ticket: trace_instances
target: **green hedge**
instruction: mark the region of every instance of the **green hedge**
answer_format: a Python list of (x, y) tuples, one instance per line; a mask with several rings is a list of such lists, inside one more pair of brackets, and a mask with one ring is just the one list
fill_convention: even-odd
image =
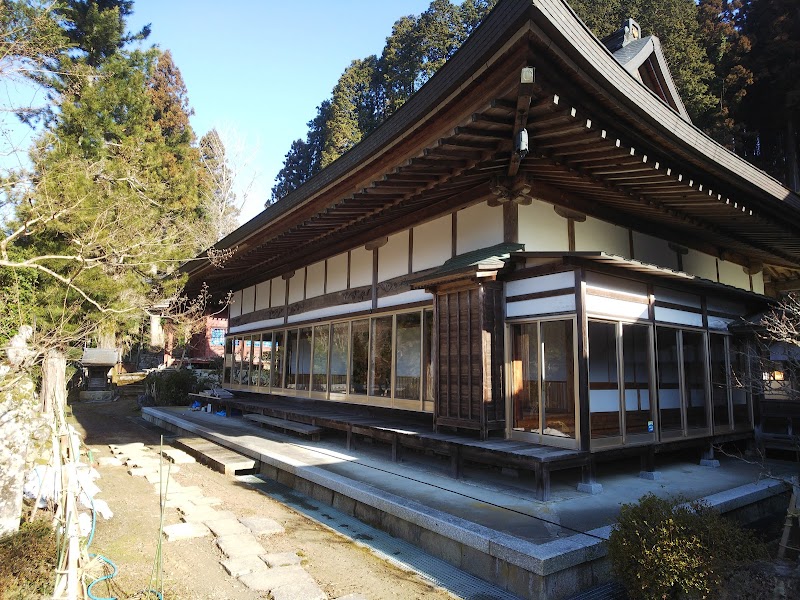
[(151, 398), (149, 403), (156, 406), (182, 406), (189, 405), (188, 394), (198, 392), (201, 385), (194, 371), (187, 369), (152, 371), (145, 380), (147, 392)]

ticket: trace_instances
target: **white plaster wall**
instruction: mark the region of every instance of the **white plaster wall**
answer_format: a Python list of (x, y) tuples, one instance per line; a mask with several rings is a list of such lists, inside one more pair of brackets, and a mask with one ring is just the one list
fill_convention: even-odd
[(756, 274), (752, 275), (753, 291), (759, 294), (764, 294), (764, 286), (763, 271)]
[(364, 246), (351, 250), (350, 277), (350, 287), (355, 288), (372, 284), (373, 258), (373, 251), (364, 250)]
[(277, 277), (272, 280), (271, 291), (271, 307), (283, 307), (285, 304), (286, 281), (281, 277)]
[(327, 260), (327, 280), (326, 293), (338, 292), (347, 289), (347, 275), (348, 255), (345, 253), (332, 257)]
[(731, 262), (722, 260), (718, 260), (719, 267), (720, 283), (729, 285), (746, 290), (750, 290), (750, 281), (748, 276), (741, 265)]
[(698, 309), (702, 307), (701, 298), (696, 295), (668, 288), (656, 287), (654, 289), (654, 294), (657, 302), (659, 301), (691, 307)]
[(576, 308), (575, 297), (573, 294), (513, 302), (509, 300), (506, 304), (506, 316), (509, 318), (527, 316), (533, 316), (550, 314), (568, 312), (574, 312)]
[(325, 284), (325, 262), (321, 261), (307, 267), (306, 299), (322, 295), (324, 294)]
[(622, 292), (638, 296), (644, 300), (648, 299), (647, 285), (643, 283), (594, 272), (589, 271), (585, 276), (587, 287), (603, 290), (617, 292)]
[(630, 251), (629, 234), (627, 229), (587, 216), (586, 222), (575, 222), (575, 242), (577, 251), (598, 250), (623, 257), (630, 258)]
[(702, 314), (655, 306), (655, 321), (660, 322), (698, 327), (703, 327)]
[(541, 292), (575, 287), (575, 275), (573, 271), (564, 272), (532, 277), (525, 279), (510, 281), (506, 284), (506, 296), (509, 297)]
[(633, 232), (634, 244), (634, 258), (639, 261), (659, 266), (677, 270), (678, 266), (676, 252), (670, 249), (667, 241), (637, 232)]
[(251, 286), (242, 290), (242, 314), (252, 313), (256, 309), (254, 308), (255, 302), (255, 286)]
[(390, 236), (387, 243), (378, 249), (378, 281), (384, 281), (408, 274), (409, 244), (409, 231), (403, 231), (403, 232)]
[(240, 316), (242, 313), (242, 291), (240, 290), (233, 293), (230, 300), (229, 312), (229, 316), (232, 318)]
[(503, 207), (489, 207), (487, 202), (483, 202), (457, 212), (457, 238), (456, 243), (457, 255), (463, 253), (503, 243)]
[(591, 293), (587, 293), (586, 300), (586, 311), (591, 315), (610, 316), (634, 320), (645, 320), (649, 317), (647, 304), (623, 300), (591, 295)]
[(256, 311), (268, 308), (270, 307), (270, 282), (269, 280), (256, 285), (255, 300), (255, 309)]
[(519, 206), (518, 222), (519, 226), (518, 237), (520, 243), (525, 244), (526, 251), (568, 251), (569, 247), (568, 230), (568, 223), (566, 219), (556, 214), (552, 205), (540, 201), (534, 200), (532, 204)]
[(452, 256), (452, 215), (442, 217), (414, 227), (413, 234), (412, 268), (414, 272), (440, 266)]
[(699, 277), (713, 281), (717, 281), (716, 262), (715, 257), (709, 255), (689, 248), (688, 254), (684, 255), (682, 260), (683, 266), (683, 270), (688, 273)]
[(296, 270), (295, 275), (288, 281), (289, 289), (289, 296), (288, 300), (289, 304), (303, 300), (304, 296), (305, 276), (305, 268)]

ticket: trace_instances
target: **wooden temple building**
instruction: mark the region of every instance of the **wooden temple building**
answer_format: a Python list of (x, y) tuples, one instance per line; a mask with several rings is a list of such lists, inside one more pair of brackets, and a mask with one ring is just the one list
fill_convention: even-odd
[(309, 181), (222, 240), (216, 247), (233, 253), (221, 269), (208, 259), (185, 266), (191, 286), (206, 282), (215, 295), (233, 291), (226, 342), (225, 387), (286, 403), (301, 398), (417, 416), (435, 433), (563, 449), (583, 457), (627, 451), (651, 454), (665, 447), (750, 437), (754, 427), (753, 400), (743, 381), (752, 375), (740, 349), (749, 342), (731, 332), (728, 325), (765, 309), (776, 292), (796, 287), (800, 270), (800, 197), (694, 127), (680, 99), (656, 38), (644, 37), (633, 20), (604, 42), (596, 38), (563, 0), (502, 0), (441, 70), (372, 134)]

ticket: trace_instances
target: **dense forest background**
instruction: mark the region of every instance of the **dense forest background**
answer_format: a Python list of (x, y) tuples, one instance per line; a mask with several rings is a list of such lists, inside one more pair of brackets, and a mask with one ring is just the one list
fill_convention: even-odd
[[(800, 4), (799, 0), (594, 0), (569, 0), (571, 7), (600, 39), (618, 29), (626, 17), (637, 19), (644, 34), (658, 36), (679, 90), (694, 124), (717, 141), (795, 190), (800, 192), (799, 141), (797, 129), (800, 118)], [(292, 142), (267, 205), (279, 200), (351, 148), (392, 114), (446, 62), (494, 6), (498, 0), (465, 0), (460, 5), (447, 0), (434, 0), (423, 14), (405, 16), (396, 21), (380, 56), (373, 55), (350, 62), (328, 98), (317, 107), (317, 114), (309, 121), (306, 137)]]

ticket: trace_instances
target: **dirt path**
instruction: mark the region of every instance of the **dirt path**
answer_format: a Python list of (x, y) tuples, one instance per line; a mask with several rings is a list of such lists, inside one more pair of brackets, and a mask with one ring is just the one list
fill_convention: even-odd
[[(265, 541), (268, 552), (297, 552), (303, 559), (303, 566), (332, 600), (353, 593), (369, 599), (453, 599), (448, 592), (435, 588), (414, 573), (402, 571), (373, 554), (367, 549), (293, 511), (280, 503), (199, 464), (182, 465), (174, 477), (182, 486), (199, 486), (205, 496), (221, 498), (223, 502), (219, 509), (232, 511), (238, 517), (267, 516), (282, 524), (286, 531)], [(116, 563), (120, 571), (110, 590), (101, 584), (93, 589), (95, 594), (126, 598), (147, 587), (153, 567), (159, 528), (158, 496), (152, 485), (140, 477), (131, 477), (124, 466), (100, 466), (101, 479), (96, 482), (102, 491), (97, 497), (105, 500), (114, 512), (114, 517), (107, 521), (99, 519), (91, 551), (103, 554)], [(170, 600), (228, 599), (232, 598), (246, 600), (266, 597), (248, 589), (225, 572), (219, 562), (223, 557), (211, 537), (164, 543), (162, 547), (166, 596)], [(107, 445), (135, 442), (158, 445), (158, 432), (137, 423), (138, 412), (131, 400), (105, 404), (74, 404), (73, 409), (75, 426), (84, 434), (86, 446), (99, 451), (99, 456), (112, 456)], [(179, 514), (175, 508), (167, 508), (165, 525), (180, 522)]]

